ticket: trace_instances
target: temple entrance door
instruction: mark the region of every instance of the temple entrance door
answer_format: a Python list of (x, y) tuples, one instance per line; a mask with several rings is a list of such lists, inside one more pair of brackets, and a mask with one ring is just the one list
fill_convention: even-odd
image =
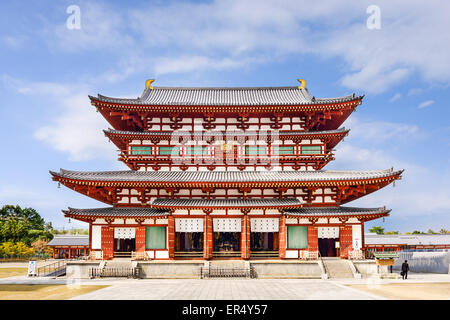
[(203, 218), (175, 218), (175, 251), (174, 253), (176, 258), (202, 258), (203, 256), (204, 241)]
[(318, 227), (318, 243), (320, 255), (323, 257), (336, 257), (337, 255), (336, 244), (339, 243), (339, 227)]
[(218, 258), (233, 258), (240, 257), (241, 253), (241, 218), (236, 219), (232, 218), (226, 218), (222, 219), (214, 218), (213, 221), (213, 257)]
[(337, 256), (336, 251), (336, 242), (340, 239), (328, 238), (319, 238), (319, 251), (322, 257), (335, 257)]
[(136, 239), (135, 241), (136, 229), (134, 228), (114, 228), (114, 257), (131, 257), (132, 253), (136, 250)]

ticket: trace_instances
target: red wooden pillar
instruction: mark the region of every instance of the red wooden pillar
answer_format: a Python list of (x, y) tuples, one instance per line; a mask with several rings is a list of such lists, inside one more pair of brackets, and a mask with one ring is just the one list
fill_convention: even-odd
[(93, 250), (92, 249), (92, 222), (89, 222), (89, 251)]
[(114, 228), (112, 227), (106, 226), (102, 226), (101, 231), (101, 246), (103, 253), (103, 259), (108, 260), (108, 259), (112, 259), (114, 256)]
[(318, 228), (310, 225), (309, 227), (308, 225), (308, 251), (318, 251)]
[(284, 259), (286, 256), (286, 251), (287, 243), (286, 238), (287, 234), (286, 219), (285, 215), (280, 217), (279, 228), (279, 257), (280, 259)]
[(68, 259), (71, 259), (71, 249), (69, 246), (68, 251)]
[(140, 226), (136, 228), (136, 242), (135, 244), (136, 252), (141, 252), (141, 253), (145, 252), (146, 238), (146, 229), (144, 226)]
[(173, 216), (169, 216), (168, 219), (167, 234), (168, 232), (168, 251), (169, 259), (174, 259), (175, 255), (175, 225), (174, 218)]
[(204, 219), (204, 259), (208, 260), (212, 258), (213, 248), (213, 225), (211, 216), (207, 215), (206, 215)]
[(244, 215), (242, 219), (241, 234), (241, 258), (244, 259), (249, 259), (250, 257), (250, 222), (249, 217), (248, 215)]
[(53, 259), (55, 259), (55, 248), (53, 246)]
[(365, 246), (364, 225), (364, 220), (362, 220), (361, 223), (361, 233), (362, 231), (361, 240), (361, 246), (363, 253), (363, 258), (365, 258), (365, 254), (366, 250)]
[(353, 249), (352, 248), (352, 226), (345, 225), (340, 227), (340, 249), (341, 247), (340, 254), (341, 258), (348, 258), (348, 251)]

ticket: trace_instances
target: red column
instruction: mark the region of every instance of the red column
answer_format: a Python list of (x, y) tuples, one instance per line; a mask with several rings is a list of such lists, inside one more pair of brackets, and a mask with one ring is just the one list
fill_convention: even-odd
[(108, 260), (108, 259), (112, 259), (114, 255), (114, 228), (112, 227), (106, 226), (102, 226), (101, 233), (101, 242), (102, 242), (101, 246), (103, 253), (103, 259)]
[(89, 251), (93, 250), (92, 249), (92, 222), (89, 222)]
[(168, 219), (167, 234), (168, 232), (168, 251), (169, 259), (174, 259), (175, 253), (175, 227), (174, 218), (173, 216), (169, 216)]
[(204, 219), (204, 259), (208, 260), (212, 258), (213, 252), (213, 225), (211, 216), (207, 215), (206, 215)]
[(364, 220), (362, 220), (361, 223), (361, 233), (362, 231), (361, 240), (361, 246), (363, 253), (363, 258), (365, 258), (365, 250), (366, 252), (365, 244), (364, 227)]
[(308, 226), (308, 251), (318, 251), (318, 228), (314, 226)]
[(341, 258), (348, 258), (348, 251), (353, 249), (352, 248), (352, 228), (351, 224), (350, 226), (345, 225), (340, 227), (340, 249), (341, 247), (340, 254)]
[(53, 246), (53, 259), (55, 259), (55, 248)]
[(241, 258), (244, 259), (249, 259), (250, 257), (250, 224), (249, 217), (248, 215), (244, 215), (242, 219), (241, 238)]
[(286, 256), (286, 251), (287, 243), (286, 239), (287, 231), (286, 222), (286, 218), (285, 216), (281, 216), (280, 218), (279, 227), (279, 257), (280, 259), (284, 259)]
[(71, 249), (69, 246), (68, 251), (68, 259), (71, 259)]
[(146, 227), (142, 226), (140, 226), (136, 228), (136, 252), (140, 252), (143, 253), (145, 252), (146, 238)]

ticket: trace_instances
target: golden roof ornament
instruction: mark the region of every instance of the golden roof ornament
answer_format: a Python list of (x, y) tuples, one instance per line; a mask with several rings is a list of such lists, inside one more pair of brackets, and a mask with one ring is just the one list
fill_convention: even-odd
[(152, 90), (155, 88), (150, 85), (156, 80), (154, 79), (148, 79), (147, 81), (146, 79), (145, 85), (145, 89), (149, 89), (148, 88)]
[(303, 89), (306, 89), (306, 80), (302, 79), (297, 79), (297, 81), (299, 81), (301, 85), (297, 88), (301, 90)]

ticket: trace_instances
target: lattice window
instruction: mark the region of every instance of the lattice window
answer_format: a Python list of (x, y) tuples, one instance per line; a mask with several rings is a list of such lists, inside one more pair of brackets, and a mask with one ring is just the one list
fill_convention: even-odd
[(273, 148), (273, 152), (274, 154), (285, 155), (293, 155), (294, 153), (294, 147), (292, 146), (276, 146)]
[(267, 150), (266, 146), (246, 146), (246, 155), (265, 155), (267, 154)]
[(159, 147), (159, 155), (173, 155), (171, 154), (179, 155), (179, 147), (169, 146), (164, 146)]
[(131, 154), (134, 155), (151, 155), (152, 153), (152, 147), (150, 146), (132, 146), (131, 149)]
[(301, 146), (301, 154), (320, 154), (321, 152), (321, 146), (319, 145), (317, 146)]

